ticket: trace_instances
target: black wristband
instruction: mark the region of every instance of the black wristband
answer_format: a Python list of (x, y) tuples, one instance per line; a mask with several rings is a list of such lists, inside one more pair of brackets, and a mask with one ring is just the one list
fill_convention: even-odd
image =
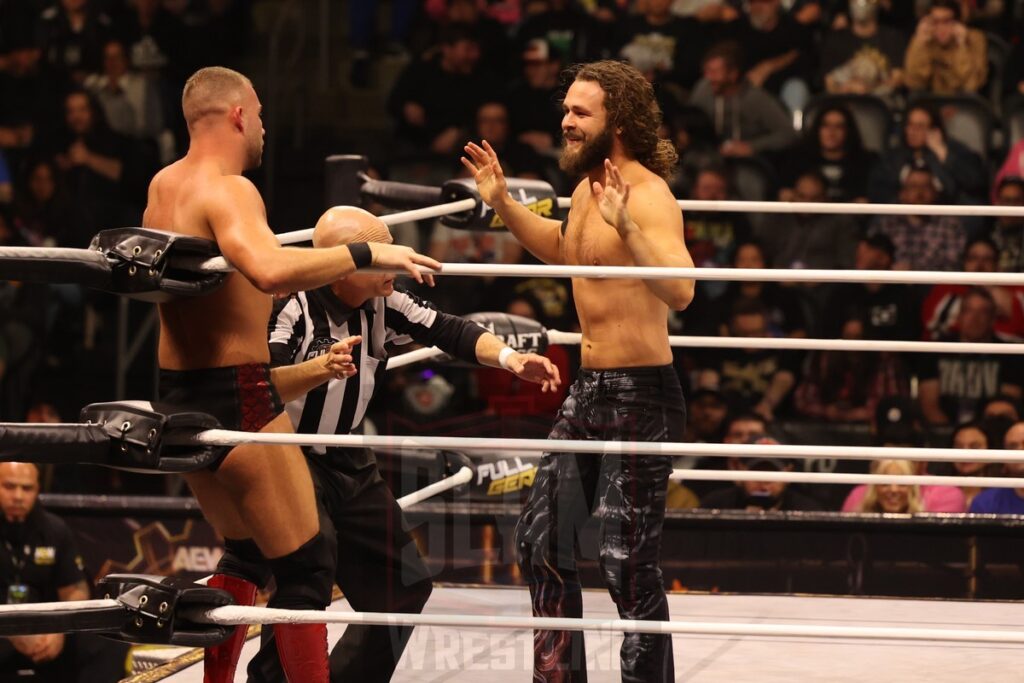
[(347, 245), (354, 263), (357, 269), (368, 267), (372, 264), (372, 254), (369, 245), (365, 242), (355, 242)]

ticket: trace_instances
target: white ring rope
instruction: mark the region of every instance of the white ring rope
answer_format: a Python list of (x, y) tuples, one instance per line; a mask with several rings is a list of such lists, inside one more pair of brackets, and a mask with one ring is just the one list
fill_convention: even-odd
[[(955, 284), (973, 286), (1024, 286), (1024, 274), (1004, 272), (920, 271), (867, 270), (716, 268), (609, 266), (573, 266), (557, 265), (445, 263), (439, 273), (421, 267), (421, 272), (438, 275), (516, 277), (554, 277), (608, 279), (685, 279), (740, 282), (747, 281), (809, 283)], [(405, 270), (369, 268), (366, 272), (403, 274)]]
[(673, 480), (776, 482), (796, 483), (832, 484), (910, 485), (1024, 489), (1024, 478), (921, 475), (902, 475), (847, 473), (827, 473), (749, 470), (711, 470), (675, 469), (669, 477)]
[[(788, 350), (895, 352), (966, 354), (1024, 355), (1024, 343), (990, 343), (862, 340), (775, 337), (760, 337), (754, 338), (672, 335), (668, 337), (670, 346), (689, 348), (728, 348), (739, 349), (754, 348)], [(386, 367), (389, 371), (418, 362), (426, 361), (446, 355), (439, 347), (426, 347), (388, 358)], [(580, 346), (582, 339), (581, 333), (572, 333), (549, 329), (546, 333), (549, 344)]]
[(433, 483), (419, 490), (397, 499), (397, 503), (403, 510), (422, 501), (434, 496), (471, 481), (473, 477), (473, 472), (471, 468), (464, 466), (453, 475)]
[[(706, 212), (741, 213), (810, 214), (887, 215), (952, 216), (1024, 217), (1024, 207), (973, 205), (928, 205), (906, 204), (852, 203), (809, 202), (712, 200), (678, 200), (677, 204), (684, 210)], [(571, 197), (558, 197), (558, 208), (570, 208)]]
[(425, 626), (467, 628), (529, 629), (643, 633), (794, 638), (874, 639), (949, 642), (972, 642), (1024, 644), (1024, 632), (1015, 631), (921, 628), (859, 627), (814, 625), (753, 624), (672, 620), (668, 621), (468, 615), (360, 613), (305, 611), (232, 606), (204, 610), (186, 611), (185, 616), (192, 621), (228, 625), (255, 623), (295, 624), (300, 623), (318, 624), (323, 623), (398, 626)]
[(576, 453), (600, 455), (654, 455), (759, 458), (787, 458), (810, 460), (830, 458), (855, 460), (902, 459), (915, 461), (1024, 463), (1024, 450), (804, 445), (781, 445), (609, 441), (444, 437), (402, 435), (384, 436), (250, 432), (210, 429), (181, 440), (168, 439), (168, 443), (186, 443), (219, 446), (232, 446), (255, 443), (277, 445), (359, 447), (397, 451), (401, 449), (422, 450), (447, 450), (473, 452), (539, 452)]
[[(495, 628), (519, 630), (595, 631), (609, 633), (644, 633), (779, 638), (807, 638), (992, 643), (1024, 645), (1024, 631), (998, 630), (888, 627), (866, 626), (862, 627), (757, 623), (706, 622), (682, 620), (661, 621), (513, 616), (383, 613), (272, 609), (259, 607), (224, 606), (215, 608), (182, 610), (180, 616), (188, 621), (229, 626), (252, 624), (349, 624), (393, 626), (468, 628)], [(6, 615), (43, 614), (54, 611), (75, 610), (80, 611), (116, 608), (121, 604), (112, 598), (95, 600), (9, 605), (0, 605), (0, 618)]]
[[(477, 205), (474, 199), (465, 199), (458, 201), (417, 209), (378, 216), (388, 226), (472, 210)], [(307, 228), (277, 235), (280, 244), (286, 245), (311, 241), (315, 228)], [(223, 256), (206, 259), (198, 264), (199, 270), (203, 272), (229, 272), (235, 270)]]
[[(412, 222), (471, 210), (475, 208), (475, 199), (464, 199), (458, 201), (441, 204), (433, 206), (378, 216), (380, 220), (389, 226), (407, 222)], [(280, 234), (277, 236), (280, 243), (286, 245), (311, 241), (313, 236), (314, 228), (309, 228)]]

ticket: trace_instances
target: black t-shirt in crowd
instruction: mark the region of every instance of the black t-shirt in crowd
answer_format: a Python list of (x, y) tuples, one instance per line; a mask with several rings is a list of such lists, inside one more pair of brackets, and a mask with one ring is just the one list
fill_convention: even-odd
[(910, 341), (920, 339), (920, 318), (921, 296), (913, 287), (899, 284), (882, 285), (876, 292), (861, 284), (843, 284), (835, 287), (829, 297), (824, 313), (824, 330), (827, 335), (838, 336), (844, 323), (853, 317), (862, 317), (865, 323), (864, 338), (872, 340), (901, 340)]
[[(807, 323), (798, 291), (793, 288), (782, 287), (774, 283), (764, 283), (757, 300), (761, 302), (765, 312), (770, 336), (785, 336), (794, 332), (807, 329)], [(731, 283), (716, 303), (720, 324), (728, 326), (735, 303), (744, 297), (741, 283)]]
[[(760, 401), (769, 387), (776, 372), (786, 370), (799, 377), (800, 356), (797, 352), (763, 349), (748, 351), (741, 349), (719, 349), (705, 353), (704, 367), (716, 370), (719, 375), (719, 389), (733, 408), (740, 409), (750, 409)], [(751, 344), (756, 346), (757, 340), (751, 338)]]
[(561, 93), (558, 88), (547, 89), (530, 87), (525, 81), (520, 80), (513, 83), (508, 92), (507, 103), (512, 131), (516, 135), (526, 132), (543, 132), (551, 135), (553, 143), (556, 147), (560, 144), (562, 134), (561, 125), (562, 114), (560, 101)]
[[(451, 126), (468, 129), (473, 122), (478, 106), (496, 92), (492, 80), (481, 71), (468, 74), (450, 73), (441, 67), (440, 58), (429, 61), (413, 61), (400, 75), (391, 93), (388, 104), (389, 109), (398, 122), (397, 131), (400, 137), (419, 144), (429, 144), (435, 136)], [(425, 121), (423, 126), (415, 127), (406, 122), (403, 116), (403, 106), (409, 102), (414, 102), (424, 107)]]
[(657, 65), (656, 71), (690, 89), (701, 78), (701, 65), (703, 54), (707, 47), (707, 33), (695, 19), (671, 18), (668, 22), (658, 25), (650, 23), (643, 15), (634, 15), (627, 18), (616, 31), (615, 39), (617, 55), (626, 58), (632, 63)]
[(57, 590), (86, 580), (83, 563), (72, 532), (62, 519), (36, 506), (21, 525), (3, 521), (0, 526), (0, 597), (4, 604), (16, 604), (55, 601), (59, 599)]
[(819, 172), (826, 181), (826, 196), (828, 201), (849, 202), (868, 195), (868, 176), (878, 159), (876, 155), (867, 151), (850, 154), (841, 159), (835, 160), (825, 159), (817, 146), (808, 144), (803, 146), (779, 161), (780, 173), (787, 187), (793, 187), (800, 176), (808, 172)]
[(739, 43), (743, 49), (745, 71), (764, 61), (781, 56), (793, 50), (797, 50), (799, 56), (790, 65), (772, 74), (763, 85), (765, 89), (777, 94), (785, 81), (790, 78), (797, 77), (810, 80), (813, 56), (817, 54), (811, 31), (784, 12), (773, 30), (763, 31), (753, 28), (748, 17), (739, 19), (725, 26), (726, 37)]
[[(701, 498), (700, 508), (711, 509), (728, 510), (745, 509), (750, 505), (760, 506), (763, 502), (759, 503), (754, 499), (750, 498), (742, 487), (736, 485), (712, 491)], [(780, 503), (777, 507), (773, 506), (769, 509), (781, 511), (820, 511), (823, 507), (816, 500), (788, 486), (782, 493)]]
[[(940, 406), (944, 414), (954, 423), (975, 419), (980, 401), (1003, 393), (1000, 387), (1007, 383), (1024, 388), (1024, 365), (1015, 355), (958, 354), (952, 355), (930, 354), (920, 354), (917, 369), (919, 381), (939, 380)], [(953, 337), (942, 341), (957, 341)]]
[(889, 69), (902, 69), (907, 38), (898, 30), (883, 24), (873, 36), (863, 38), (856, 35), (849, 29), (828, 32), (821, 44), (820, 63), (820, 74), (823, 80), (827, 74), (847, 62), (860, 52), (871, 55), (873, 59), (883, 59)]

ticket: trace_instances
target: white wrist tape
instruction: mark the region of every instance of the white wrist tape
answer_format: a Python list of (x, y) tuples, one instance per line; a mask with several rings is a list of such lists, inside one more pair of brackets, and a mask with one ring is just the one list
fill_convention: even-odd
[(502, 369), (508, 370), (507, 359), (516, 352), (513, 348), (509, 347), (504, 347), (500, 352), (498, 358), (498, 363)]

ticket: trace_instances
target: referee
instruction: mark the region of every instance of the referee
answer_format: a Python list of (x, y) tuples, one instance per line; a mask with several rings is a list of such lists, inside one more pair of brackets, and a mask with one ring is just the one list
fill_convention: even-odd
[[(295, 294), (277, 303), (269, 331), (273, 381), (298, 433), (347, 434), (360, 424), (377, 383), (386, 369), (386, 343), (433, 345), (462, 360), (506, 369), (525, 380), (542, 384), (542, 391), (555, 391), (561, 381), (556, 367), (544, 356), (518, 353), (476, 324), (436, 310), (410, 294), (395, 291), (393, 274), (354, 274), (320, 289)], [(322, 533), (337, 542), (336, 582), (356, 611), (420, 613), (430, 594), (432, 580), (405, 526), (401, 509), (381, 476), (370, 450), (314, 447), (305, 451), (317, 494)], [(349, 625), (330, 655), (331, 681), (389, 681), (413, 629)], [(393, 242), (387, 226), (374, 215), (354, 207), (338, 207), (326, 212), (315, 228), (313, 243), (318, 248), (347, 244), (356, 256), (365, 249), (361, 268), (372, 264), (367, 242)], [(253, 545), (245, 541), (226, 548), (217, 572), (262, 587), (270, 576)], [(285, 680), (269, 628), (264, 628), (261, 648), (248, 667), (249, 683), (276, 683)], [(237, 660), (243, 638), (239, 635), (216, 649), (212, 656)]]

